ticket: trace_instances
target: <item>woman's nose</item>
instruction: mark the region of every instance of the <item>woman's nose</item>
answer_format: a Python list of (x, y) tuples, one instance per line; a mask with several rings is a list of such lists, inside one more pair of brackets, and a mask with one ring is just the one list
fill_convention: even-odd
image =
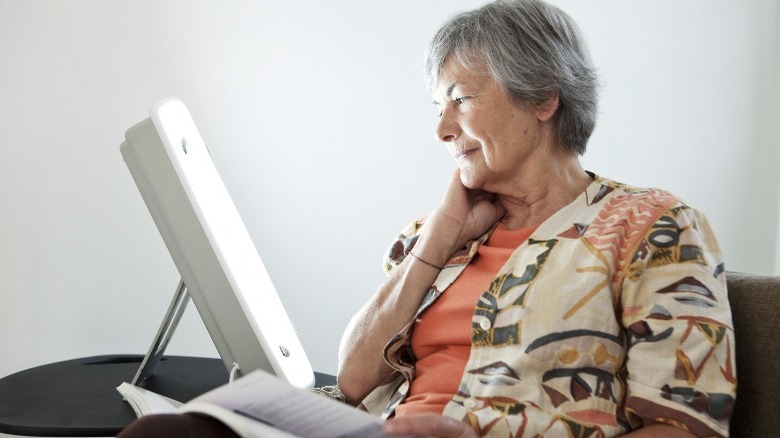
[(453, 112), (453, 108), (448, 106), (443, 109), (436, 130), (436, 135), (439, 140), (446, 143), (451, 142), (458, 138), (462, 132)]

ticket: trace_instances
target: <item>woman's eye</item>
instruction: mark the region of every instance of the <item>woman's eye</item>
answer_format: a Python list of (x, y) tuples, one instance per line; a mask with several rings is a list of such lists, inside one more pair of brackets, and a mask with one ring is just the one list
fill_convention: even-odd
[[(451, 101), (456, 107), (461, 105), (466, 102), (469, 98), (468, 96), (463, 96), (465, 97), (461, 97), (453, 98)], [(448, 104), (444, 104), (446, 105), (437, 106), (439, 107), (437, 115), (440, 119), (442, 117), (446, 106), (448, 106)]]

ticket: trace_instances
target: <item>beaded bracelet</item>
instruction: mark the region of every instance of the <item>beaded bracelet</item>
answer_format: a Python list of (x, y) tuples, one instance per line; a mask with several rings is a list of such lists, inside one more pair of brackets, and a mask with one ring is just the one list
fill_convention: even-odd
[(417, 256), (411, 252), (407, 253), (412, 256), (415, 259), (423, 263), (424, 264), (439, 270), (443, 270), (445, 268), (444, 267), (433, 264)]

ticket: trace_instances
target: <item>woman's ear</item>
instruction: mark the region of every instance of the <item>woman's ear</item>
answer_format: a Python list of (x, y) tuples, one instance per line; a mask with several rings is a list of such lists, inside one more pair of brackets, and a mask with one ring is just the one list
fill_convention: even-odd
[(556, 113), (559, 106), (559, 96), (557, 92), (553, 91), (550, 95), (550, 97), (536, 108), (536, 115), (539, 120), (543, 122), (550, 120)]

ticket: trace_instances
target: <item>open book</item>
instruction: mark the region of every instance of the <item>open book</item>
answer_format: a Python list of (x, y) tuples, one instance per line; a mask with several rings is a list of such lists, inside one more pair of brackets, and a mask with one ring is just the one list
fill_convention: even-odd
[(264, 371), (258, 370), (227, 384), (199, 396), (185, 405), (147, 390), (123, 382), (117, 389), (130, 404), (138, 416), (160, 413), (196, 413), (208, 415), (224, 423), (242, 437), (253, 438), (299, 437), (344, 438), (383, 437), (382, 422), (379, 418), (317, 393), (294, 387)]

